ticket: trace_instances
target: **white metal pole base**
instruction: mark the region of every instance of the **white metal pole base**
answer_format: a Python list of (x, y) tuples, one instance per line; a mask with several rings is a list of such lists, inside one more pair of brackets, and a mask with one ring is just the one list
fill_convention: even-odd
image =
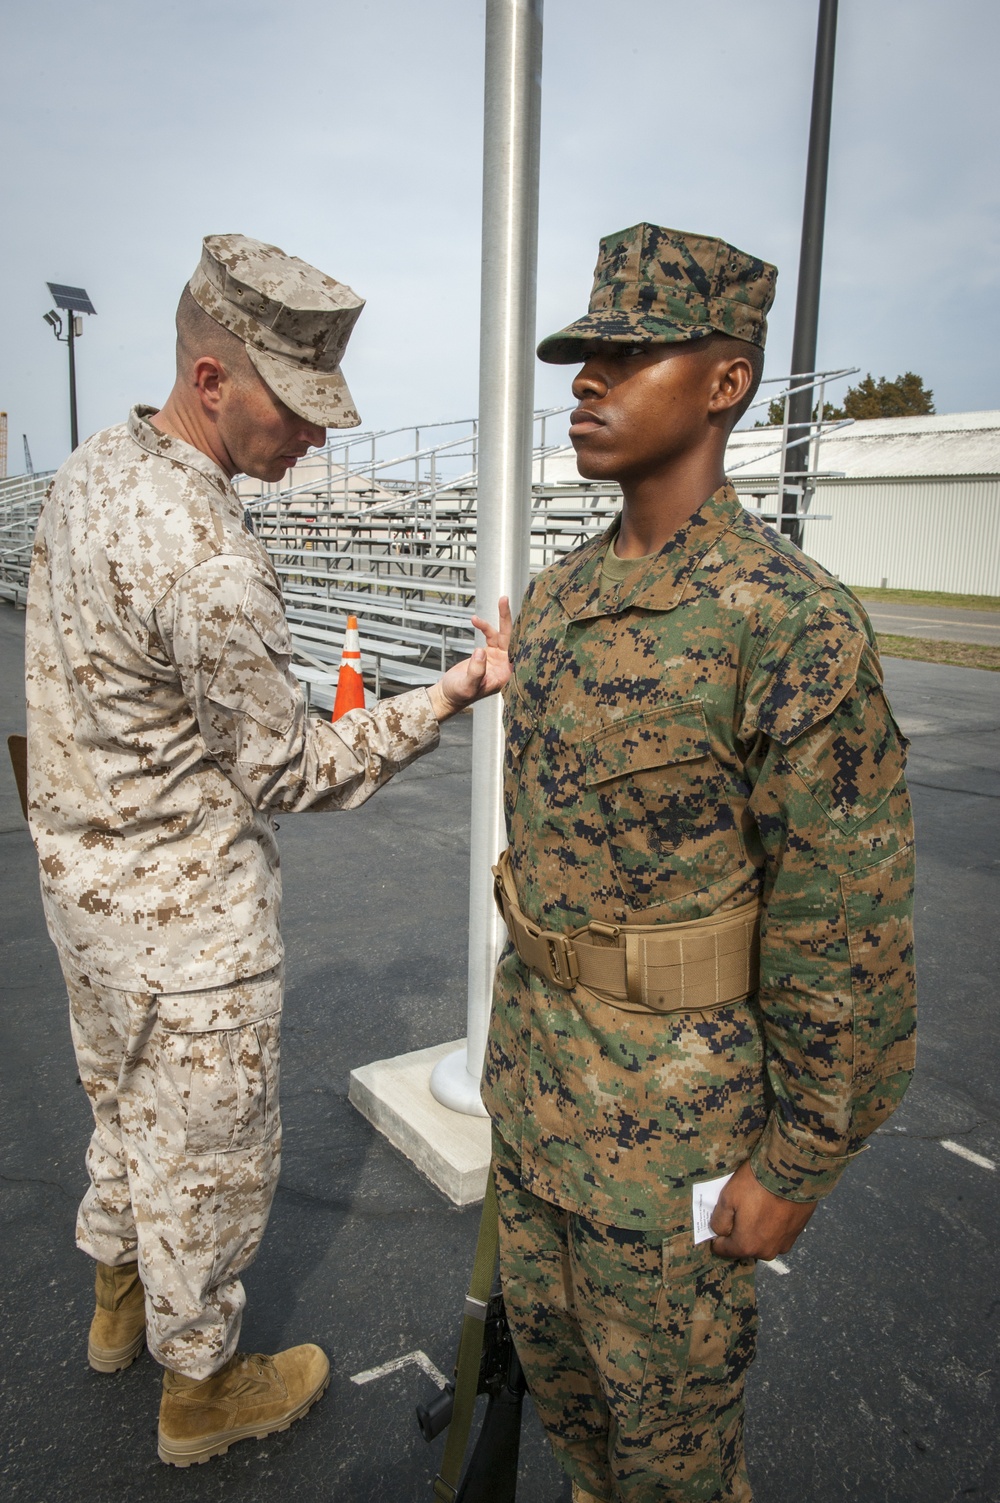
[(430, 1090), (435, 1099), (442, 1105), (454, 1111), (477, 1117), (487, 1117), (488, 1113), (481, 1099), (479, 1078), (469, 1073), (467, 1047), (463, 1047), (442, 1058), (433, 1068), (430, 1079)]

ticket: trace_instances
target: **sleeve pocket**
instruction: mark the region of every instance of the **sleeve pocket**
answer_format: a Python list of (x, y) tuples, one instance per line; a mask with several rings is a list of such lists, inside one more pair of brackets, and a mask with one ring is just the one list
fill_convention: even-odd
[(829, 720), (824, 722), (784, 749), (786, 758), (828, 817), (848, 833), (872, 817), (904, 776), (907, 744), (893, 718), (880, 685), (858, 683), (853, 694), (843, 700)]
[(208, 687), (207, 699), (239, 715), (245, 715), (276, 733), (284, 734), (291, 728), (301, 698), (289, 671), (292, 643), (281, 601), (262, 581), (250, 579), (242, 605), (234, 621)]

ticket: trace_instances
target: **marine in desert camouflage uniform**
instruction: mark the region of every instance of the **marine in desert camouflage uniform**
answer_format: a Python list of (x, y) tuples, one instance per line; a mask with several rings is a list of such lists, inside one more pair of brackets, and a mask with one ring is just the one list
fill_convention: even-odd
[(74, 453), (56, 476), (39, 521), (31, 574), (26, 633), (30, 824), (39, 855), (45, 915), (67, 979), (76, 1058), (96, 1119), (76, 1240), (99, 1265), (89, 1361), (102, 1372), (126, 1366), (147, 1345), (166, 1368), (159, 1454), (178, 1464), (207, 1459), (235, 1439), (287, 1425), (323, 1392), (330, 1367), (313, 1345), (266, 1358), (236, 1354), (244, 1296), (239, 1276), (259, 1248), (277, 1181), (281, 1135), (278, 1093), (283, 950), (279, 929), (280, 881), (273, 813), (356, 808), (399, 770), (438, 744), (438, 721), (503, 683), (508, 663), (500, 633), (436, 684), (327, 723), (310, 717), (290, 664), (292, 647), (278, 579), (230, 482), (239, 470), (274, 482), (332, 427), (359, 423), (339, 362), (363, 303), (351, 289), (276, 248), (236, 235), (211, 236), (178, 310), (178, 379), (164, 409), (136, 407), (125, 424), (98, 434)]
[[(602, 241), (589, 315), (539, 346), (541, 359), (580, 362), (571, 432), (584, 477), (622, 480), (624, 512), (606, 533), (534, 579), (515, 624), (506, 707), (507, 895), (521, 913), (498, 968), (483, 1093), (493, 1121), (504, 1293), (522, 1364), (554, 1449), (574, 1482), (574, 1497), (642, 1503), (749, 1503), (743, 1448), (743, 1379), (755, 1348), (754, 1259), (787, 1250), (821, 1198), (903, 1096), (914, 1060), (913, 835), (904, 773), (905, 745), (886, 702), (873, 634), (858, 600), (798, 549), (743, 510), (722, 469), (725, 438), (756, 390), (775, 269), (722, 242), (643, 224)], [(746, 947), (747, 975), (717, 994), (711, 967), (694, 965), (714, 927), (759, 911), (759, 936)], [(736, 1171), (713, 1214), (714, 1239), (693, 1242), (692, 1184)], [(684, 936), (686, 963), (649, 965), (639, 924)]]

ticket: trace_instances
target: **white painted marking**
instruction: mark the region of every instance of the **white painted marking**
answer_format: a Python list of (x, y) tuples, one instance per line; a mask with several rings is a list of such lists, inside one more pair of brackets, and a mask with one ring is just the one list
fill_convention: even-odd
[(780, 1275), (788, 1275), (791, 1271), (790, 1267), (781, 1258), (776, 1258), (769, 1260), (762, 1260), (763, 1266), (774, 1271)]
[(418, 1367), (437, 1384), (440, 1389), (444, 1389), (447, 1381), (442, 1373), (422, 1350), (417, 1350), (385, 1363), (378, 1367), (362, 1371), (352, 1376), (351, 1381), (359, 1386), (367, 1384), (392, 1374), (411, 1364)]
[(986, 1157), (976, 1153), (962, 1145), (951, 1140), (941, 1140), (942, 1147), (971, 1163), (986, 1170), (995, 1171), (997, 1166), (993, 1161)]

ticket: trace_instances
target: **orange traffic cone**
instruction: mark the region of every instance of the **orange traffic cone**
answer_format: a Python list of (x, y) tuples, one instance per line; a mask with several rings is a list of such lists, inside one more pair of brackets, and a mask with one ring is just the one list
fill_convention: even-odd
[(349, 614), (341, 662), (339, 669), (337, 691), (331, 719), (333, 723), (350, 710), (365, 707), (364, 689), (361, 668), (361, 658), (357, 617)]

